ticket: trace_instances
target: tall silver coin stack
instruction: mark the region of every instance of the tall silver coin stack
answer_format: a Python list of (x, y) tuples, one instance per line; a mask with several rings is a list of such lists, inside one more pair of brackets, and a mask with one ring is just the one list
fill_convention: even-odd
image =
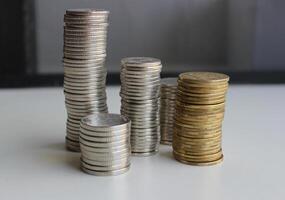
[(104, 112), (108, 112), (106, 101), (106, 93), (105, 88), (107, 71), (104, 65), (106, 54), (106, 42), (107, 38), (108, 16), (109, 12), (104, 10), (80, 9), (72, 9), (65, 12), (64, 19), (65, 24), (64, 29), (64, 55), (63, 59), (64, 73), (64, 85), (65, 103), (68, 115), (66, 133), (67, 131), (66, 142), (67, 149), (74, 151), (80, 151), (79, 142), (79, 131), (81, 118), (91, 113)]
[(160, 94), (161, 92), (160, 111), (160, 119), (161, 135), (161, 139), (160, 143), (163, 144), (171, 145), (172, 143), (173, 129), (174, 122), (175, 106), (176, 95), (177, 89), (177, 78), (162, 78), (161, 81)]
[(131, 121), (131, 145), (132, 155), (147, 156), (155, 154), (158, 150), (160, 139), (159, 113), (160, 93), (160, 74), (162, 66), (159, 59), (144, 57), (132, 57), (128, 58), (121, 59), (121, 72), (120, 76), (121, 80), (121, 88), (120, 92), (121, 100), (121, 114), (127, 116)]
[(98, 113), (100, 114), (95, 114), (84, 117), (81, 121), (80, 134), (81, 162), (81, 167), (84, 172), (94, 175), (102, 176), (115, 175), (121, 174), (127, 171), (130, 167), (130, 156), (131, 152), (130, 145), (130, 126), (131, 128), (130, 120), (123, 116), (118, 114), (110, 114)]

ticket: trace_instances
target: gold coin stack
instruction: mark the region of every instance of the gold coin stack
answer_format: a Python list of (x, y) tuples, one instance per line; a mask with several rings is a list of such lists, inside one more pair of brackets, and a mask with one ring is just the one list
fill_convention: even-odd
[(177, 87), (177, 78), (163, 78), (162, 80), (161, 78), (160, 95), (161, 95), (160, 102), (160, 121), (161, 133), (161, 137), (160, 144), (171, 145), (172, 143), (173, 127), (174, 121), (175, 103)]
[(183, 163), (201, 166), (213, 165), (222, 162), (223, 158), (222, 147), (222, 122), (224, 117), (226, 93), (227, 93), (229, 77), (223, 74), (210, 72), (187, 72), (179, 75), (175, 109), (173, 141), (173, 152), (175, 159)]

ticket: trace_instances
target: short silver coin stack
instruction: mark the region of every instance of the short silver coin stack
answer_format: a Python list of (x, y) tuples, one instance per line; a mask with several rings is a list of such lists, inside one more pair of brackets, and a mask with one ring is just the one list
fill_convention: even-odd
[(160, 108), (160, 119), (161, 135), (161, 139), (160, 143), (163, 144), (170, 145), (172, 144), (173, 130), (174, 120), (175, 108), (175, 104), (177, 88), (177, 78), (162, 78), (161, 81), (161, 86), (160, 91), (161, 95)]
[(160, 74), (162, 66), (159, 59), (144, 57), (129, 57), (121, 60), (121, 72), (120, 76), (121, 80), (121, 88), (120, 92), (121, 100), (121, 114), (127, 116), (131, 121), (131, 145), (132, 155), (143, 156), (147, 156), (155, 154), (158, 151), (160, 139), (159, 112), (160, 94)]
[(93, 114), (85, 117), (81, 119), (80, 136), (81, 160), (81, 167), (84, 172), (94, 175), (101, 176), (118, 175), (123, 173), (127, 171), (130, 167), (130, 156), (131, 152), (130, 145), (130, 127), (131, 125), (130, 120), (123, 116), (118, 114), (108, 114), (100, 113), (98, 114)]
[(107, 72), (105, 67), (106, 47), (107, 36), (108, 18), (109, 12), (104, 10), (80, 9), (71, 9), (66, 11), (64, 18), (64, 55), (63, 59), (64, 73), (64, 85), (65, 103), (68, 116), (66, 128), (66, 148), (73, 151), (80, 151), (79, 142), (79, 131), (81, 118), (91, 113), (108, 112), (106, 101), (106, 93), (105, 89)]

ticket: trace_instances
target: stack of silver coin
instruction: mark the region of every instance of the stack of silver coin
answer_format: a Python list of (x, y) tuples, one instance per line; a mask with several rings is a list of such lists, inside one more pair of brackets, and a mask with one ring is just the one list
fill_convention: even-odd
[(160, 143), (163, 144), (172, 145), (173, 127), (174, 123), (175, 105), (177, 86), (177, 78), (162, 78), (161, 81), (160, 94), (161, 92), (160, 111), (160, 119), (161, 135), (161, 139)]
[(80, 134), (81, 162), (81, 167), (84, 172), (94, 175), (103, 176), (113, 175), (117, 175), (126, 172), (130, 167), (130, 156), (131, 152), (130, 141), (130, 126), (131, 128), (130, 120), (123, 116), (118, 114), (108, 114), (100, 113), (87, 116), (81, 119)]
[(106, 101), (106, 93), (105, 88), (107, 72), (105, 66), (107, 32), (108, 22), (108, 16), (109, 12), (104, 10), (78, 9), (71, 10), (67, 10), (64, 19), (65, 24), (64, 29), (64, 55), (63, 59), (64, 73), (64, 85), (65, 103), (68, 115), (67, 124), (67, 130), (66, 143), (67, 149), (74, 151), (80, 151), (79, 142), (79, 131), (81, 118), (91, 113), (104, 112), (108, 112)]
[(160, 74), (162, 66), (159, 59), (144, 57), (131, 57), (122, 59), (121, 64), (121, 72), (120, 76), (121, 80), (121, 88), (120, 92), (121, 100), (121, 114), (126, 116), (132, 121), (131, 132), (131, 145), (132, 155), (147, 156), (155, 154), (158, 150), (160, 138), (159, 113), (160, 93)]

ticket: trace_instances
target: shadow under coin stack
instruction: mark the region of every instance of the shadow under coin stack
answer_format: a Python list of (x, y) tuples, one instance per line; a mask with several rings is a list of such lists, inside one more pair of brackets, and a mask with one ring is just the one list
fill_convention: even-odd
[(160, 91), (160, 74), (162, 66), (159, 59), (143, 57), (131, 57), (129, 58), (122, 59), (121, 64), (121, 89), (120, 93), (121, 99), (121, 114), (127, 116), (131, 121), (131, 145), (132, 155), (147, 156), (155, 154), (158, 150), (160, 139), (159, 113)]
[(106, 101), (106, 93), (105, 88), (107, 72), (105, 66), (107, 31), (109, 11), (100, 10), (80, 9), (75, 9), (73, 10), (67, 10), (64, 19), (65, 24), (64, 29), (64, 56), (63, 60), (64, 72), (64, 85), (65, 103), (68, 115), (67, 124), (67, 130), (66, 143), (67, 149), (74, 151), (80, 151), (79, 144), (79, 131), (81, 118), (91, 113), (104, 112), (108, 112)]
[(224, 117), (225, 101), (228, 85), (229, 77), (223, 74), (208, 72), (187, 72), (179, 75), (178, 84), (174, 130), (173, 139), (173, 153), (175, 158), (179, 161), (187, 164), (200, 166), (213, 165), (222, 162), (223, 158), (222, 149), (222, 122)]
[(173, 126), (174, 122), (175, 104), (176, 95), (177, 87), (177, 78), (162, 78), (161, 81), (160, 93), (161, 97), (160, 104), (160, 118), (161, 138), (160, 143), (163, 144), (171, 145), (172, 144)]
[(121, 174), (127, 171), (130, 167), (130, 156), (131, 152), (130, 145), (130, 121), (125, 117), (121, 115), (115, 114), (107, 114), (102, 113), (98, 114), (95, 114), (84, 117), (81, 121), (80, 134), (81, 162), (81, 167), (84, 172), (94, 175), (102, 176), (117, 175)]

